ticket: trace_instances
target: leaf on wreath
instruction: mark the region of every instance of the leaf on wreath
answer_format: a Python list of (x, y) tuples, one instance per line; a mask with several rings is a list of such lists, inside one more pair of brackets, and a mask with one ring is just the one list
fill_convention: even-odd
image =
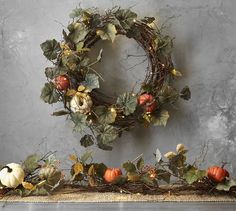
[(24, 188), (27, 190), (33, 190), (35, 187), (32, 183), (28, 182), (24, 182), (26, 181), (22, 182), (23, 189)]
[(150, 24), (154, 22), (155, 20), (155, 18), (153, 17), (144, 17), (141, 21), (147, 24)]
[(46, 77), (52, 80), (53, 79), (57, 77), (58, 76), (66, 74), (68, 71), (68, 69), (64, 67), (54, 66), (56, 67), (49, 67), (45, 68), (45, 73)]
[(74, 175), (77, 175), (83, 172), (84, 170), (83, 164), (81, 162), (77, 162), (73, 165), (73, 169)]
[(151, 178), (150, 178), (149, 174), (145, 174), (141, 176), (140, 181), (141, 181), (146, 184), (152, 186), (154, 186), (156, 184), (154, 180)]
[(216, 189), (222, 191), (222, 190), (225, 191), (231, 191), (229, 190), (233, 187), (236, 187), (236, 180), (232, 179), (228, 180), (225, 180), (225, 181), (218, 184), (217, 183)]
[(98, 119), (98, 122), (102, 124), (109, 124), (115, 122), (115, 121), (117, 114), (115, 109), (104, 107), (106, 106), (97, 106), (94, 111)]
[(84, 164), (90, 159), (92, 160), (92, 151), (87, 151), (80, 157), (80, 161)]
[(182, 77), (182, 73), (181, 72), (176, 70), (177, 69), (172, 69), (171, 74), (176, 77)]
[(171, 51), (172, 53), (173, 45), (173, 40), (172, 38), (168, 36), (164, 36), (163, 38), (163, 36), (159, 38), (158, 41), (157, 49), (162, 56), (163, 54), (163, 57), (165, 57), (169, 55), (170, 55)]
[(104, 175), (106, 170), (107, 170), (107, 166), (105, 164), (101, 163), (98, 163), (94, 164), (95, 171), (97, 176), (99, 176), (101, 179)]
[(56, 59), (58, 55), (60, 50), (61, 50), (60, 45), (55, 39), (51, 40), (47, 40), (43, 43), (40, 46), (43, 52), (43, 54), (48, 60), (52, 60)]
[(126, 30), (127, 30), (134, 24), (137, 17), (137, 14), (128, 9), (120, 9), (115, 12), (115, 15), (117, 19), (118, 19), (122, 27)]
[(49, 103), (50, 104), (58, 102), (59, 100), (60, 95), (59, 94), (54, 86), (55, 85), (51, 82), (49, 83), (45, 83), (45, 84), (41, 92), (41, 96), (40, 96), (42, 100), (46, 103)]
[(84, 87), (85, 85), (86, 87), (89, 91), (93, 91), (92, 90), (100, 87), (99, 84), (99, 79), (97, 75), (95, 74), (86, 74), (85, 79)]
[(192, 184), (197, 181), (201, 179), (205, 176), (206, 176), (206, 171), (204, 170), (200, 170), (196, 168), (193, 166), (189, 166), (187, 170), (184, 174), (183, 176), (186, 181), (188, 184)]
[(137, 97), (134, 95), (130, 93), (127, 92), (121, 95), (117, 98), (117, 104), (123, 108), (124, 110), (124, 114), (127, 116), (131, 114), (136, 110), (137, 102)]
[(164, 181), (169, 184), (170, 182), (171, 173), (165, 170), (161, 169), (157, 169), (157, 178)]
[(88, 176), (88, 182), (91, 187), (93, 187), (97, 186), (97, 183), (94, 177), (92, 176)]
[(161, 160), (162, 158), (162, 155), (159, 149), (157, 147), (155, 155), (155, 157), (158, 164)]
[(83, 136), (80, 140), (81, 146), (85, 147), (85, 148), (93, 145), (94, 144), (93, 137), (94, 136), (90, 135), (87, 134)]
[(122, 175), (118, 176), (111, 184), (116, 185), (122, 185), (126, 183), (127, 181), (127, 177)]
[(136, 172), (136, 167), (132, 162), (129, 161), (124, 163), (123, 162), (122, 166), (126, 171), (127, 172)]
[(83, 114), (76, 112), (77, 113), (72, 113), (71, 115), (71, 119), (74, 123), (75, 127), (74, 125), (74, 129), (75, 131), (84, 132), (82, 131), (86, 128), (87, 124), (87, 120), (86, 122), (87, 116), (84, 114)]
[(135, 182), (139, 181), (140, 179), (140, 175), (138, 173), (134, 172), (129, 172), (127, 173), (128, 181)]
[(31, 154), (33, 155), (29, 155), (23, 163), (24, 169), (27, 173), (31, 173), (35, 171), (39, 166), (39, 163), (38, 163), (40, 159), (40, 156), (36, 154)]
[(158, 95), (158, 99), (161, 104), (167, 103), (168, 104), (174, 104), (179, 98), (179, 94), (176, 89), (173, 88), (173, 87), (166, 85), (160, 90), (160, 91)]
[(149, 123), (150, 123), (156, 126), (163, 126), (165, 127), (169, 118), (169, 114), (167, 110), (161, 110), (160, 112), (153, 114), (144, 114), (143, 118)]
[(113, 126), (109, 125), (101, 125), (96, 128), (98, 135), (97, 134), (97, 139), (98, 147), (105, 150), (109, 150), (113, 149), (108, 145), (111, 144), (118, 136), (118, 129)]
[(185, 86), (180, 93), (180, 97), (183, 99), (188, 100), (191, 98), (191, 92), (188, 86)]
[(99, 37), (103, 40), (109, 40), (113, 42), (114, 42), (116, 35), (117, 31), (115, 25), (114, 25), (110, 23), (109, 23), (102, 29), (97, 30), (97, 32), (96, 32), (98, 36), (101, 36)]
[(77, 8), (76, 6), (76, 8), (72, 10), (72, 11), (69, 15), (70, 18), (77, 18), (81, 16), (83, 14), (84, 10), (81, 8)]
[(88, 175), (91, 176), (95, 176), (95, 169), (94, 165), (91, 165), (88, 170)]
[(68, 36), (68, 37), (72, 42), (76, 44), (84, 40), (84, 39), (88, 33), (88, 29), (87, 29), (85, 24), (81, 23), (75, 23), (74, 25), (74, 29)]
[(52, 186), (56, 185), (61, 179), (62, 177), (62, 172), (60, 171), (55, 171), (54, 173), (50, 175), (47, 179), (47, 183)]
[(67, 115), (70, 113), (68, 111), (62, 110), (61, 111), (57, 111), (52, 113), (53, 116), (60, 116)]
[(78, 162), (78, 156), (74, 154), (70, 154), (72, 155), (69, 155), (69, 158), (71, 161)]
[(142, 157), (137, 161), (137, 165), (136, 165), (138, 170), (141, 170), (144, 166), (144, 161)]
[(173, 173), (175, 175), (181, 176), (181, 178), (184, 174), (184, 173), (186, 166), (186, 156), (182, 154), (178, 154), (173, 157), (169, 159), (169, 168)]

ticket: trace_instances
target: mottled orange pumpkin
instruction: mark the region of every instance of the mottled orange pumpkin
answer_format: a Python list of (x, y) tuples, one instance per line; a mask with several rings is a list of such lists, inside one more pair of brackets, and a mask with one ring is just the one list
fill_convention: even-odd
[(207, 174), (208, 178), (215, 182), (219, 183), (223, 181), (226, 177), (229, 177), (229, 175), (228, 171), (221, 167), (215, 166), (213, 166), (209, 168), (207, 172)]
[(108, 183), (110, 183), (114, 181), (115, 181), (115, 179), (121, 175), (122, 175), (122, 173), (121, 169), (117, 168), (108, 168), (105, 172), (104, 176), (104, 180)]
[(155, 99), (151, 94), (145, 94), (147, 93), (140, 95), (138, 99), (138, 101), (139, 105), (144, 106), (144, 108), (146, 112), (150, 112), (150, 113), (154, 111), (154, 109), (155, 111), (158, 105)]
[(55, 79), (55, 84), (57, 89), (60, 90), (65, 90), (69, 88), (70, 84), (70, 82), (67, 76), (61, 75), (62, 76), (57, 76)]

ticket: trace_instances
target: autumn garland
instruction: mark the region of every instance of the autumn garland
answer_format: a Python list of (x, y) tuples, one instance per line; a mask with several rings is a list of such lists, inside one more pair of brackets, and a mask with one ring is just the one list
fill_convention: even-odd
[[(59, 167), (59, 162), (55, 157), (54, 153), (50, 152), (42, 157), (36, 154), (31, 155), (21, 164), (17, 164), (13, 163), (3, 166), (0, 172), (0, 193), (2, 196), (16, 194), (23, 196), (36, 195), (34, 196), (54, 194), (58, 190), (62, 190), (66, 187), (71, 187), (76, 192), (80, 191), (95, 192), (114, 192), (127, 193), (158, 194), (170, 193), (175, 194), (180, 194), (185, 191), (194, 191), (195, 194), (202, 194), (209, 195), (212, 193), (236, 196), (236, 180), (232, 178), (229, 173), (224, 167), (212, 166), (207, 169), (200, 169), (196, 162), (191, 164), (187, 162), (187, 148), (182, 144), (178, 144), (175, 151), (168, 152), (162, 155), (159, 149), (156, 150), (154, 164), (145, 164), (142, 155), (131, 161), (127, 161), (121, 165), (123, 169), (108, 167), (103, 163), (97, 163), (93, 161), (92, 152), (87, 152), (81, 156), (74, 154), (68, 156), (72, 162), (71, 171), (71, 177), (66, 179), (64, 173)], [(159, 185), (163, 183), (170, 184), (164, 187)], [(174, 184), (178, 184), (176, 187)]]
[[(101, 14), (95, 9), (88, 9), (76, 8), (69, 16), (73, 19), (67, 28), (67, 32), (63, 29), (63, 41), (59, 42), (54, 39), (45, 41), (41, 46), (44, 56), (53, 63), (53, 67), (46, 67), (45, 72), (48, 81), (44, 86), (42, 90), (41, 97), (45, 102), (51, 104), (59, 102), (63, 102), (65, 110), (54, 112), (53, 115), (69, 115), (75, 125), (74, 129), (84, 135), (81, 139), (81, 145), (85, 147), (91, 146), (95, 143), (100, 148), (104, 150), (112, 150), (111, 144), (114, 140), (121, 135), (124, 130), (129, 130), (134, 127), (136, 123), (140, 123), (147, 127), (150, 125), (165, 126), (169, 117), (167, 107), (174, 104), (180, 98), (188, 100), (190, 97), (190, 92), (187, 86), (180, 93), (170, 85), (173, 79), (180, 77), (181, 73), (175, 69), (171, 58), (172, 38), (163, 33), (162, 27), (158, 28), (154, 22), (156, 18), (150, 17), (139, 19), (136, 13), (128, 9), (121, 9), (116, 7)], [(95, 62), (89, 58), (88, 52), (93, 50), (92, 47), (100, 40), (107, 40), (113, 42), (118, 34), (135, 40), (143, 49), (148, 57), (149, 63), (145, 73), (145, 79), (138, 93), (128, 92), (121, 94), (115, 101), (116, 96), (107, 96), (99, 91), (101, 74), (96, 71), (94, 65), (102, 60), (102, 48)]]

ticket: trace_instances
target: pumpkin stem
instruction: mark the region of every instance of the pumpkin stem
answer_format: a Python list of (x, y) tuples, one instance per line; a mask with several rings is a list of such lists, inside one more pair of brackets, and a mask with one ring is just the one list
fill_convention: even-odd
[(10, 173), (13, 171), (9, 166), (5, 166), (1, 169), (7, 168), (7, 172)]

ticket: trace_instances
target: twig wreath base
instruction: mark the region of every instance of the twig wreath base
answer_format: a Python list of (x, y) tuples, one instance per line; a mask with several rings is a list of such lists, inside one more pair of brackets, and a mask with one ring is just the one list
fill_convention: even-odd
[[(136, 13), (128, 9), (122, 9), (116, 7), (101, 14), (95, 9), (88, 9), (76, 8), (69, 16), (73, 19), (67, 28), (67, 32), (63, 29), (63, 41), (59, 42), (54, 39), (45, 41), (41, 46), (45, 57), (52, 62), (54, 66), (45, 68), (45, 74), (48, 81), (42, 90), (41, 97), (46, 103), (52, 104), (61, 101), (66, 109), (52, 113), (56, 116), (68, 115), (75, 124), (74, 130), (80, 132), (83, 136), (80, 141), (82, 146), (87, 147), (95, 144), (100, 148), (104, 150), (111, 150), (113, 141), (121, 136), (122, 132), (130, 130), (138, 123), (142, 124), (147, 127), (151, 125), (161, 126), (165, 126), (169, 117), (168, 106), (172, 105), (180, 98), (188, 100), (191, 94), (188, 87), (183, 88), (181, 93), (171, 86), (172, 81), (177, 78), (183, 75), (175, 69), (171, 57), (171, 52), (173, 45), (171, 37), (164, 34), (164, 26), (158, 27), (155, 23), (155, 18), (151, 17), (146, 17), (139, 19)], [(117, 36), (125, 36), (136, 41), (144, 50), (148, 59), (148, 67), (144, 70), (145, 78), (138, 92), (128, 91), (118, 96), (107, 96), (99, 90), (100, 85), (100, 81), (103, 81), (102, 75), (96, 70), (95, 64), (101, 61), (103, 49), (101, 49), (96, 61), (91, 61), (88, 52), (92, 51), (95, 44), (100, 40), (107, 40), (113, 42)]]

